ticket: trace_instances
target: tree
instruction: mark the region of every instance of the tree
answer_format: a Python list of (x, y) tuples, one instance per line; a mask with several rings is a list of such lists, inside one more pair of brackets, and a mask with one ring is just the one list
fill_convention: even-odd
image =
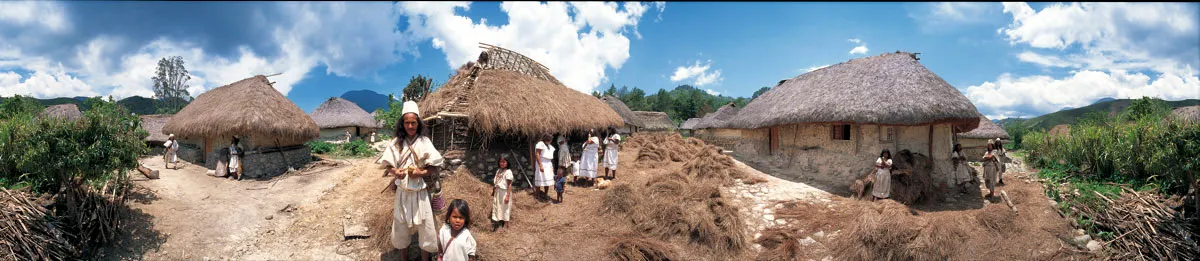
[(384, 126), (384, 131), (380, 131), (379, 133), (390, 133), (386, 130), (392, 130), (395, 128), (395, 124), (400, 118), (402, 116), (403, 102), (395, 99), (394, 94), (388, 94), (388, 110), (383, 110), (377, 109), (375, 119), (383, 122)]
[(5, 99), (0, 104), (0, 120), (7, 120), (22, 114), (33, 115), (39, 113), (43, 108), (37, 100), (31, 97), (17, 95), (11, 98)]
[(758, 97), (772, 88), (769, 87), (763, 87), (756, 91), (755, 91), (750, 99), (751, 100), (752, 100)]
[(594, 91), (592, 92), (592, 96), (593, 96), (597, 98), (601, 98), (602, 96), (600, 92), (598, 91)]
[(644, 91), (639, 88), (635, 87), (628, 93), (622, 99), (631, 110), (642, 111), (647, 110), (648, 108)]
[(433, 86), (432, 78), (423, 76), (419, 74), (410, 78), (410, 82), (402, 90), (402, 97), (404, 101), (420, 101), (431, 92), (432, 84)]
[(627, 86), (622, 86), (621, 88), (616, 91), (616, 96), (621, 98), (623, 99), (629, 94), (630, 90)]
[(1151, 116), (1163, 116), (1167, 114), (1171, 111), (1171, 107), (1162, 100), (1148, 97), (1142, 97), (1142, 98), (1134, 100), (1131, 103), (1122, 113), (1122, 119), (1136, 121)]
[(163, 58), (158, 62), (156, 70), (156, 76), (152, 77), (154, 84), (155, 99), (161, 102), (157, 106), (157, 112), (163, 114), (174, 114), (183, 108), (187, 103), (191, 97), (187, 90), (189, 86), (187, 82), (191, 77), (185, 67), (182, 57), (177, 56)]
[(603, 94), (603, 95), (608, 96), (612, 96), (616, 94), (617, 92), (617, 88), (616, 90), (615, 84), (610, 84), (610, 88), (607, 89)]

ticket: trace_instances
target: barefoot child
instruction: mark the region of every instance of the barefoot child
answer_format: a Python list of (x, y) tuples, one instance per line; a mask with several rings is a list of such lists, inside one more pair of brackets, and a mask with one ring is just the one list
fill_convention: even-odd
[(501, 157), (498, 162), (499, 168), (495, 176), (493, 191), (493, 210), (491, 219), (497, 223), (494, 229), (504, 226), (506, 222), (510, 220), (511, 208), (512, 204), (510, 199), (512, 184), (514, 178), (512, 172), (509, 168), (507, 159)]
[(460, 261), (475, 260), (476, 242), (467, 226), (471, 223), (470, 216), (470, 211), (466, 201), (461, 199), (455, 199), (450, 202), (445, 219), (446, 224), (443, 224), (438, 236), (439, 242), (439, 261)]

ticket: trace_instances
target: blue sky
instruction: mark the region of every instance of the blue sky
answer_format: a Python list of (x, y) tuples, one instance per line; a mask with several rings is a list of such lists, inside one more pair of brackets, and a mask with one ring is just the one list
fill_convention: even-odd
[(273, 78), (277, 88), (307, 112), (329, 97), (351, 90), (365, 89), (395, 94), (417, 73), (444, 82), (455, 67), (478, 56), (477, 42), (493, 43), (515, 50), (546, 64), (560, 81), (579, 91), (603, 90), (611, 84), (641, 88), (648, 93), (686, 83), (727, 96), (750, 96), (754, 90), (823, 66), (897, 50), (921, 53), (921, 63), (961, 91), (989, 118), (1026, 117), (1089, 104), (1099, 99), (1153, 96), (1172, 100), (1200, 98), (1200, 5), (1193, 3), (701, 3), (690, 2), (652, 3), (586, 3), (278, 2), (30, 2), (0, 1), (0, 96), (19, 94), (43, 97), (110, 95), (120, 98), (135, 95), (150, 96), (155, 61), (166, 56), (182, 55), (193, 75), (189, 89), (193, 95), (256, 74), (284, 73)]

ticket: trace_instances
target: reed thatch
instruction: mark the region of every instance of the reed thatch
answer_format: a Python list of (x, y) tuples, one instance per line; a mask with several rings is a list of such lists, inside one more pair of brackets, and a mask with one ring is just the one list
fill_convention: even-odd
[(979, 120), (978, 127), (970, 131), (957, 134), (960, 138), (987, 139), (1001, 138), (1006, 140), (1010, 138), (1009, 134), (1000, 126), (984, 117), (980, 117)]
[(318, 107), (309, 115), (320, 129), (348, 127), (375, 128), (380, 128), (379, 121), (375, 120), (371, 114), (362, 109), (356, 104), (348, 100), (338, 97), (332, 97)]
[(143, 141), (156, 142), (166, 142), (169, 134), (163, 133), (163, 128), (173, 115), (167, 114), (155, 114), (153, 115), (143, 115), (139, 116), (141, 123), (141, 127), (150, 134)]
[(709, 115), (705, 115), (695, 126), (696, 129), (725, 128), (734, 128), (733, 121), (737, 119), (742, 108), (735, 105), (734, 103), (730, 102)]
[(625, 126), (630, 126), (643, 128), (647, 127), (639, 115), (635, 115), (633, 111), (624, 103), (616, 97), (606, 95), (600, 99), (608, 105), (624, 120)]
[(680, 125), (679, 129), (688, 130), (692, 130), (696, 129), (696, 125), (701, 121), (701, 118), (691, 118), (689, 119), (688, 119), (682, 123)]
[(919, 63), (914, 53), (896, 52), (869, 57), (854, 59), (806, 73), (788, 80), (764, 93), (743, 108), (732, 123), (733, 127), (749, 129), (795, 123), (824, 123), (898, 125), (910, 126), (949, 123), (964, 131), (974, 130), (981, 115), (970, 101), (954, 87)]
[(665, 112), (645, 111), (634, 111), (633, 113), (637, 115), (642, 124), (642, 128), (647, 131), (674, 131), (676, 127), (674, 123)]
[(1172, 114), (1172, 118), (1179, 121), (1185, 122), (1196, 123), (1200, 123), (1200, 104), (1195, 106), (1180, 107), (1173, 109)]
[(61, 104), (50, 106), (44, 109), (39, 115), (39, 117), (48, 117), (60, 119), (65, 119), (73, 121), (77, 120), (83, 117), (83, 116), (77, 105), (68, 103), (69, 104)]
[(444, 84), (419, 103), (423, 117), (432, 117), (441, 112), (464, 115), (469, 118), (470, 128), (486, 136), (503, 133), (531, 136), (547, 133), (562, 133), (581, 130), (625, 126), (621, 116), (608, 105), (592, 96), (566, 87), (549, 74), (549, 70), (526, 56), (501, 48), (485, 45), (479, 59), (463, 66)]
[(202, 94), (172, 117), (163, 128), (165, 132), (187, 137), (227, 137), (235, 135), (248, 135), (266, 137), (291, 143), (308, 141), (319, 136), (319, 130), (315, 122), (297, 106), (274, 88), (265, 76), (259, 75), (210, 90)]

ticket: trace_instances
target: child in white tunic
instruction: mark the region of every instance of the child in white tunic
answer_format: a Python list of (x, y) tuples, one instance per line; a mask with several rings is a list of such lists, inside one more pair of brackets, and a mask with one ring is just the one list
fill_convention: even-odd
[[(610, 128), (609, 131), (613, 134), (604, 140), (605, 145), (604, 164), (605, 172), (605, 176), (610, 179), (615, 178), (616, 174), (618, 159), (618, 151), (620, 139), (620, 135), (615, 132), (615, 128)], [(612, 174), (609, 176), (610, 170)]]
[(459, 199), (455, 199), (450, 202), (447, 214), (443, 225), (438, 234), (439, 248), (439, 261), (463, 261), (472, 260), (476, 254), (476, 241), (468, 228), (470, 221), (470, 210), (465, 200)]
[(493, 210), (491, 219), (497, 223), (494, 228), (502, 227), (506, 221), (510, 221), (511, 205), (510, 193), (512, 183), (514, 178), (512, 172), (508, 166), (508, 161), (504, 158), (500, 158), (498, 163), (499, 167), (494, 179), (493, 196)]

